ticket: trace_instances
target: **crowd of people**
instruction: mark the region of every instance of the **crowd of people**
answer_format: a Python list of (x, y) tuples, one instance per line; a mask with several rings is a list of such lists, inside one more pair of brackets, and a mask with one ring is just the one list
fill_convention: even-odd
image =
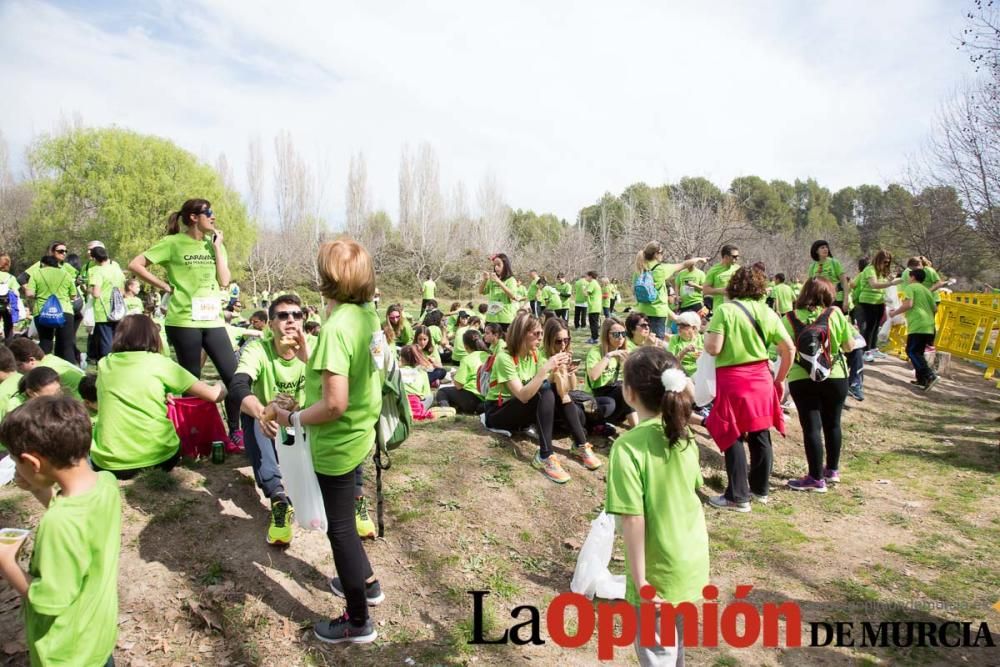
[[(716, 264), (702, 271), (707, 257), (665, 262), (663, 246), (655, 241), (638, 250), (624, 299), (617, 281), (589, 270), (572, 280), (561, 271), (550, 281), (533, 269), (522, 284), (508, 255), (493, 255), (477, 286), (481, 299), (440, 309), (433, 277), (422, 275), (420, 312), (413, 318), (400, 303), (379, 311), (374, 264), (366, 249), (348, 238), (322, 244), (316, 261), (323, 312), (305, 305), (295, 293), (255, 294), (247, 320), (210, 202), (192, 198), (170, 217), (165, 236), (129, 262), (125, 272), (99, 240), (88, 244), (86, 264), (72, 261), (66, 242), (52, 242), (45, 257), (14, 277), (10, 257), (0, 254), (0, 301), (6, 345), (0, 347), (0, 439), (16, 466), (15, 482), (46, 505), (28, 573), (16, 563), (19, 539), (0, 544), (0, 573), (24, 598), (29, 649), (40, 664), (73, 657), (76, 665), (109, 665), (116, 634), (120, 504), (113, 482), (155, 467), (170, 472), (181, 460), (180, 440), (167, 413), (168, 396), (188, 396), (223, 405), (231, 450), (247, 452), (256, 483), (272, 506), (265, 542), (285, 546), (293, 539), (294, 499), (285, 491), (277, 445), (304, 431), (322, 498), (336, 573), (329, 588), (347, 604), (344, 615), (315, 624), (315, 636), (331, 643), (372, 641), (377, 636), (368, 611), (385, 597), (361, 540), (376, 533), (368, 512), (362, 476), (382, 407), (384, 368), (375, 352), (387, 344), (396, 355), (413, 415), (420, 422), (459, 413), (478, 415), (486, 429), (502, 433), (525, 432), (538, 442), (532, 465), (553, 483), (568, 483), (572, 469), (556, 451), (555, 437), (568, 435), (570, 458), (586, 472), (602, 468), (593, 437), (614, 441), (608, 457), (606, 510), (621, 515), (629, 568), (627, 600), (635, 605), (647, 584), (666, 602), (694, 601), (708, 580), (707, 533), (697, 490), (702, 486), (691, 426), (704, 428), (724, 455), (728, 486), (706, 502), (719, 509), (746, 512), (769, 499), (772, 464), (771, 429), (784, 434), (785, 413), (794, 407), (802, 428), (807, 474), (786, 484), (792, 491), (823, 492), (840, 481), (841, 414), (848, 396), (863, 401), (863, 366), (879, 360), (878, 331), (884, 319), (904, 315), (908, 326), (907, 351), (919, 390), (930, 390), (938, 379), (923, 355), (933, 340), (937, 291), (946, 284), (924, 258), (912, 258), (897, 278), (891, 253), (880, 249), (852, 280), (825, 240), (813, 243), (809, 273), (801, 284), (758, 264), (742, 265), (739, 247), (724, 245)], [(643, 661), (669, 660), (672, 653), (636, 646)], [(886, 292), (902, 284), (898, 305), (886, 313)], [(715, 390), (698, 404), (693, 385), (707, 381)], [(76, 350), (76, 332), (82, 324), (88, 331), (86, 351)], [(214, 385), (201, 379), (208, 359), (220, 377)], [(585, 350), (573, 351), (572, 330), (587, 334)]]

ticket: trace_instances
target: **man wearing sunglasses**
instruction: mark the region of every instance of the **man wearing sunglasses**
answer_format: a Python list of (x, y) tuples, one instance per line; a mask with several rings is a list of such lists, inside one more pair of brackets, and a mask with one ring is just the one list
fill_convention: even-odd
[[(61, 241), (53, 241), (47, 249), (46, 256), (54, 257), (60, 267), (69, 274), (71, 278), (75, 281), (78, 273), (76, 269), (70, 264), (66, 262), (68, 251), (67, 244)], [(36, 276), (41, 267), (41, 260), (30, 266), (18, 276), (18, 281), (22, 286), (27, 284), (32, 277)]]
[[(304, 402), (305, 364), (308, 359), (310, 344), (303, 331), (304, 311), (300, 300), (296, 295), (286, 294), (278, 297), (268, 306), (269, 326), (262, 337), (246, 345), (242, 352), (231, 386), (231, 391), (240, 407), (245, 450), (250, 458), (256, 483), (271, 502), (271, 515), (266, 541), (273, 545), (287, 545), (291, 542), (293, 510), (284, 490), (273, 439), (279, 436), (279, 424), (265, 415), (266, 408), (278, 394), (287, 394), (301, 407)], [(258, 434), (263, 434), (267, 440), (258, 441)]]

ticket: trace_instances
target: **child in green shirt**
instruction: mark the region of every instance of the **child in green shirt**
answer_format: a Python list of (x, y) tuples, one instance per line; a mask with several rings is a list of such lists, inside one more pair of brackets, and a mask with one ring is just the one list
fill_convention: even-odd
[(91, 441), (91, 424), (84, 406), (68, 396), (38, 397), (11, 412), (0, 426), (0, 439), (9, 449), (16, 465), (15, 484), (32, 493), (47, 509), (38, 526), (28, 572), (23, 571), (15, 559), (25, 535), (0, 542), (0, 574), (24, 598), (26, 634), (32, 666), (59, 664), (99, 667), (105, 665), (113, 653), (117, 637), (118, 613), (117, 585), (121, 527), (121, 502), (117, 482), (110, 473), (95, 473), (87, 462)]

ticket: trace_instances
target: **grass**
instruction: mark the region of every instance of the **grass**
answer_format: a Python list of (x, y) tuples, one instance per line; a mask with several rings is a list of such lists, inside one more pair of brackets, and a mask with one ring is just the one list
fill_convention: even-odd
[(198, 500), (191, 498), (175, 498), (170, 505), (155, 514), (150, 520), (150, 524), (161, 524), (180, 523), (186, 520), (192, 512), (193, 508), (198, 504)]
[(142, 474), (140, 478), (144, 485), (153, 490), (160, 491), (170, 491), (176, 489), (179, 483), (176, 478), (169, 472), (156, 468), (152, 468)]
[(199, 580), (202, 585), (209, 586), (218, 584), (222, 582), (224, 578), (224, 569), (222, 564), (219, 560), (214, 560), (208, 564), (205, 570), (199, 578)]

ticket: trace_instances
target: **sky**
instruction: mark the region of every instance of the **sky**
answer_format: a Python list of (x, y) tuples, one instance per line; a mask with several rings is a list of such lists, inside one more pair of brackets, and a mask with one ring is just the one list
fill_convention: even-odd
[(397, 217), (400, 150), (428, 142), (438, 155), (445, 194), (461, 181), (474, 202), (478, 184), (489, 174), (497, 180), (509, 205), (574, 220), (580, 208), (639, 180), (654, 185), (702, 175), (725, 189), (735, 176), (757, 175), (769, 180), (813, 177), (832, 190), (863, 183), (885, 184), (899, 176), (926, 141), (939, 106), (973, 71), (957, 44), (965, 14), (962, 0), (696, 1), (570, 0), (479, 2), (475, 0), (334, 2), (219, 0), (125, 2), (0, 0), (0, 75), (6, 93), (0, 105), (0, 129), (16, 159), (36, 135), (53, 131), (75, 116), (89, 126), (118, 126), (168, 138), (211, 163), (225, 152), (239, 190), (246, 191), (245, 164), (249, 140), (259, 137), (270, 159), (275, 135), (286, 130), (320, 182), (321, 212), (335, 226), (343, 221), (349, 156), (361, 152), (366, 159), (373, 204)]

